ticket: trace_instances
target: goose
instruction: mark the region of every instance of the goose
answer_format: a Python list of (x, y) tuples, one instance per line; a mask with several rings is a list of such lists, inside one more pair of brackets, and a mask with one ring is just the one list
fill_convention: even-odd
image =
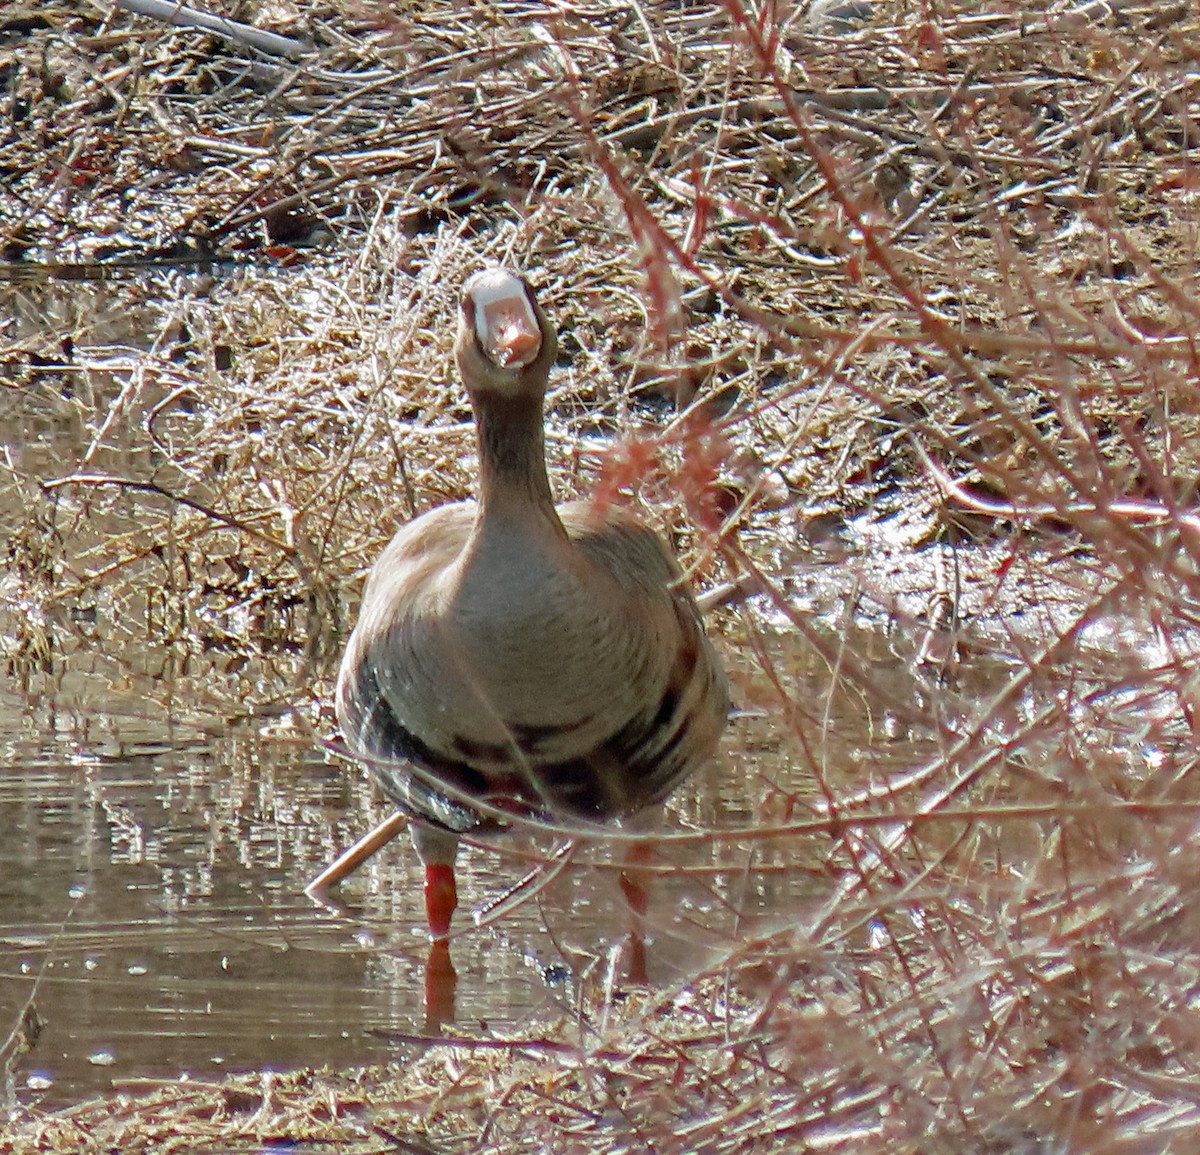
[(495, 266), (473, 275), (462, 293), (454, 354), (475, 418), (478, 465), (477, 499), (435, 507), (399, 529), (370, 571), (336, 684), (336, 712), (344, 741), (370, 768), (382, 789), (412, 818), (411, 835), (425, 872), (425, 906), (431, 940), (445, 940), (457, 902), (454, 866), (460, 837), (518, 814), (560, 821), (630, 822), (657, 805), (714, 751), (730, 710), (725, 675), (674, 557), (656, 533), (626, 510), (578, 500), (555, 506), (545, 464), (543, 411), (549, 373), (557, 355), (557, 334), (524, 278)]

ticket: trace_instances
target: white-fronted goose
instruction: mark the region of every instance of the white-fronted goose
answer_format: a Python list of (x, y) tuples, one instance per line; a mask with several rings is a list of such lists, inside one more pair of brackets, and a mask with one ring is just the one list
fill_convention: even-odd
[(335, 698), (339, 723), (350, 749), (365, 757), (385, 791), (414, 815), (413, 840), (426, 869), (425, 898), (431, 935), (445, 938), (456, 902), (453, 867), (459, 836), (486, 823), (469, 802), (476, 799), (504, 811), (603, 820), (629, 817), (659, 801), (713, 752), (729, 711), (725, 678), (677, 565), (657, 535), (624, 510), (574, 502), (555, 507), (543, 457), (543, 402), (558, 343), (553, 328), (523, 279), (498, 267), (473, 276), (462, 296), (455, 355), (476, 419), (479, 466), (478, 500), (437, 507), (400, 529), (368, 577), (360, 613), (341, 666)]

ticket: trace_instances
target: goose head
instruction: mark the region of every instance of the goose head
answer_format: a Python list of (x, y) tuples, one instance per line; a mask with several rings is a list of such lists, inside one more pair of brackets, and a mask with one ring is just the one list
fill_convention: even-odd
[(544, 393), (550, 367), (558, 351), (555, 331), (535, 299), (529, 285), (518, 275), (497, 266), (475, 274), (467, 283), (462, 294), (458, 334), (455, 351), (463, 381), (474, 400), (535, 396), (539, 401)]

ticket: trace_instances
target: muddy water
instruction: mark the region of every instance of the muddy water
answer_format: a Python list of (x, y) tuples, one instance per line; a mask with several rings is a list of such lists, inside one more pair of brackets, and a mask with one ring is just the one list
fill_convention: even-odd
[[(424, 931), (419, 868), (405, 838), (395, 842), (341, 889), (339, 910), (306, 899), (303, 888), (333, 856), (388, 812), (361, 771), (324, 750), (331, 728), (326, 699), (338, 645), (316, 658), (282, 645), (270, 656), (216, 651), (159, 636), (162, 616), (144, 597), (106, 598), (119, 569), (90, 603), (34, 596), (50, 527), (87, 524), (101, 544), (137, 525), (137, 504), (60, 506), (48, 521), (40, 482), (83, 468), (141, 477), (152, 467), (117, 418), (101, 440), (88, 414), (106, 412), (85, 390), (115, 398), (136, 355), (123, 347), (93, 349), (87, 373), (52, 367), (73, 354), (50, 339), (55, 328), (133, 342), (142, 325), (117, 286), (75, 287), (66, 317), (61, 298), (9, 297), (9, 341), (37, 352), (34, 367), (0, 389), (0, 528), (10, 561), (0, 580), (5, 669), (0, 697), (0, 1071), (22, 1102), (50, 1107), (162, 1078), (207, 1079), (229, 1071), (370, 1063), (405, 1053), (396, 1037), (427, 1032), (505, 1030), (570, 1014), (582, 987), (624, 989), (630, 960), (627, 913), (616, 882), (619, 846), (586, 848), (547, 885), (473, 925), (470, 911), (488, 907), (553, 848), (553, 840), (516, 837), (465, 851), (460, 864), (461, 910), (449, 959), (429, 950)], [(788, 795), (811, 789), (784, 731), (745, 694), (753, 661), (735, 677), (750, 712), (733, 726), (722, 756), (673, 800), (664, 827), (699, 838), (662, 848), (649, 916), (648, 979), (657, 986), (692, 973), (762, 919), (792, 918), (802, 910), (821, 848), (759, 847), (744, 839), (712, 840), (704, 831), (742, 828), (789, 813)], [(856, 745), (870, 724), (854, 701), (827, 719), (846, 750)], [(779, 658), (790, 680), (825, 677), (823, 664), (793, 640)], [(94, 572), (102, 554), (72, 560)], [(4, 1041), (24, 1021), (28, 1038)]]

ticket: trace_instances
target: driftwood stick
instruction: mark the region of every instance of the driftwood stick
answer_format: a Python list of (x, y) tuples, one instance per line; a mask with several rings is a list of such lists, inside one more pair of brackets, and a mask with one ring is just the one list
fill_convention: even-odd
[(313, 53), (312, 47), (300, 41), (256, 28), (250, 25), (207, 13), (171, 0), (115, 0), (119, 8), (173, 25), (198, 29), (219, 35), (268, 55), (296, 60)]
[(303, 893), (320, 902), (328, 890), (339, 884), (385, 845), (394, 839), (409, 826), (410, 817), (402, 811), (397, 811), (375, 827), (345, 851), (331, 864), (309, 883)]

